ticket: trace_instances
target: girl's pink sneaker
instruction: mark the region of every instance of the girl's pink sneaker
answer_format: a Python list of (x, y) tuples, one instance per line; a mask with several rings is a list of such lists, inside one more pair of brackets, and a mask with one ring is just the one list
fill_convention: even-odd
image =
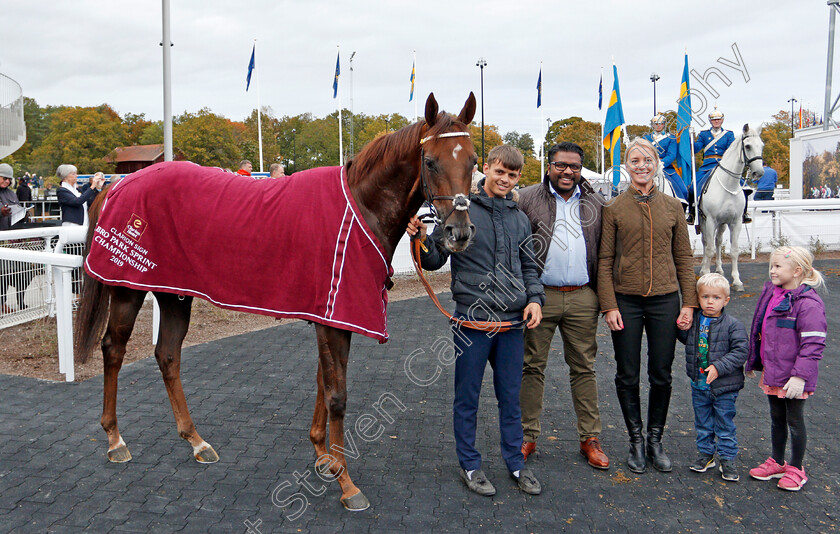
[(764, 463), (757, 467), (750, 470), (750, 475), (754, 478), (760, 480), (768, 480), (776, 478), (781, 478), (785, 475), (788, 464), (780, 465), (770, 456)]
[(785, 469), (785, 473), (777, 485), (778, 488), (789, 491), (799, 491), (808, 480), (807, 476), (805, 474), (804, 469), (798, 469), (790, 465), (786, 465)]

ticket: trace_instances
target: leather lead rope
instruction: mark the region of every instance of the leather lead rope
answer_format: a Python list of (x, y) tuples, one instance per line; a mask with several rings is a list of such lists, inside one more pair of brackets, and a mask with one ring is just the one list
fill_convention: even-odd
[(427, 293), (439, 311), (448, 318), (451, 324), (462, 326), (476, 330), (491, 332), (505, 332), (513, 328), (521, 327), (525, 322), (524, 320), (495, 322), (493, 321), (470, 321), (453, 317), (440, 303), (437, 297), (423, 273), (423, 270), (420, 264), (420, 248), (422, 245), (419, 239), (412, 237), (411, 244), (411, 257), (418, 275)]

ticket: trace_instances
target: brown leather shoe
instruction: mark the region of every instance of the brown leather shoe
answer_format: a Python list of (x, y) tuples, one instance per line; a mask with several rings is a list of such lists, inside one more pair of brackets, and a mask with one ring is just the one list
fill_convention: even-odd
[(523, 442), (521, 449), (523, 456), (523, 461), (526, 461), (529, 455), (535, 452), (536, 448), (536, 442)]
[(597, 437), (591, 437), (580, 443), (580, 452), (587, 458), (589, 465), (598, 469), (609, 469), (609, 460), (603, 451)]

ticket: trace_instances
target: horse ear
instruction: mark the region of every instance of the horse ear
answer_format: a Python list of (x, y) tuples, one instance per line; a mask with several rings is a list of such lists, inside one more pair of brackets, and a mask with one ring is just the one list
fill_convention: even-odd
[(469, 96), (466, 101), (463, 108), (458, 116), (458, 120), (463, 123), (468, 125), (471, 123), (476, 111), (476, 100), (473, 92), (470, 92)]
[(748, 134), (750, 128), (748, 123), (745, 123), (743, 128), (743, 132), (745, 135)]
[(427, 125), (431, 128), (435, 124), (437, 115), (439, 110), (438, 104), (435, 98), (433, 93), (430, 93), (426, 103), (425, 110), (425, 118)]

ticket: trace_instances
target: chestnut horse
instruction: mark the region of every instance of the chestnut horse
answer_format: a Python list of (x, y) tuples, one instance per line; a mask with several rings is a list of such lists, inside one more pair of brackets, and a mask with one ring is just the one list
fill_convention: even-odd
[[(367, 224), (384, 248), (389, 263), (411, 217), (427, 199), (442, 216), (447, 248), (454, 252), (464, 251), (474, 231), (468, 213), (471, 173), (476, 157), (468, 131), (477, 104), (471, 92), (457, 119), (440, 111), (433, 94), (427, 97), (425, 119), (374, 140), (345, 166), (349, 188)], [(129, 462), (131, 455), (118, 429), (116, 410), (117, 382), (128, 340), (147, 292), (114, 285), (106, 285), (86, 275), (81, 306), (78, 312), (75, 335), (77, 360), (85, 361), (100, 338), (104, 362), (104, 400), (101, 424), (109, 440), (108, 459), (113, 462)], [(342, 492), (340, 501), (348, 510), (365, 510), (370, 503), (350, 479), (344, 454), (344, 420), (346, 404), (346, 378), (351, 332), (316, 323), (318, 355), (317, 396), (310, 434), (316, 455), (316, 469), (325, 474), (329, 471), (339, 482)], [(219, 458), (212, 446), (200, 437), (190, 416), (180, 378), (181, 345), (189, 327), (192, 297), (154, 291), (161, 310), (160, 333), (155, 352), (176, 421), (179, 435), (191, 444), (196, 460), (201, 463), (215, 463)], [(88, 252), (106, 194), (98, 196), (91, 208), (87, 247)], [(270, 231), (254, 223), (253, 232)], [(271, 257), (272, 266), (277, 265), (281, 258)], [(329, 448), (327, 444), (327, 420), (329, 424)]]

